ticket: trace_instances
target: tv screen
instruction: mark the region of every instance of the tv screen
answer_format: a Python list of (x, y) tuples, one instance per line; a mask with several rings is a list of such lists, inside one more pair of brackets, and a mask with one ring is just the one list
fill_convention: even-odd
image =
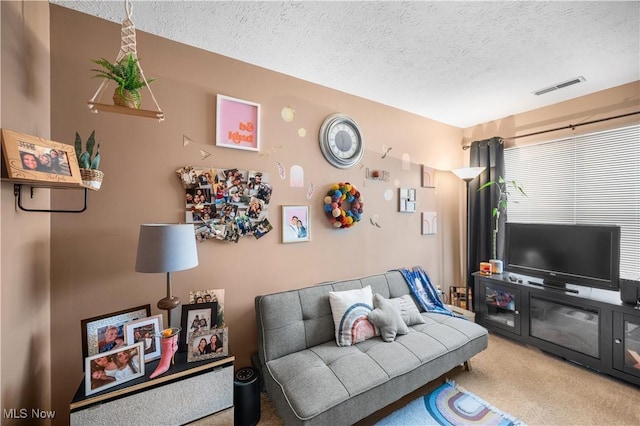
[(618, 290), (620, 242), (620, 227), (605, 225), (534, 224), (517, 223), (507, 222), (506, 226), (505, 257), (505, 270), (543, 279), (545, 285), (564, 286), (566, 283), (613, 290)]

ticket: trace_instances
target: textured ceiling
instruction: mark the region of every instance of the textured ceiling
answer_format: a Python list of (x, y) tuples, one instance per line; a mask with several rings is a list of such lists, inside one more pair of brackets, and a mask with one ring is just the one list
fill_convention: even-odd
[[(496, 2), (369, 1), (365, 2), (343, 1), (248, 2), (226, 1), (131, 1), (133, 21), (137, 29), (391, 106), (455, 126), (464, 128), (635, 81), (640, 80), (640, 1), (548, 2), (520, 1)], [(51, 0), (51, 2), (120, 24), (125, 17), (125, 1), (71, 1)], [(538, 96), (531, 92), (578, 77), (585, 77), (585, 82)]]

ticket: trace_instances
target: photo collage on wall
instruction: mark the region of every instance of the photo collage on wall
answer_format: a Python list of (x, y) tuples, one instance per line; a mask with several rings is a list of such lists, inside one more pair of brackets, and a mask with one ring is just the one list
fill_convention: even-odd
[(254, 236), (257, 240), (273, 229), (268, 220), (268, 207), (272, 191), (267, 173), (249, 170), (202, 168), (185, 167), (177, 171), (185, 191), (185, 219), (187, 223), (194, 223), (196, 237), (200, 241), (211, 239), (238, 242), (239, 238), (245, 236)]

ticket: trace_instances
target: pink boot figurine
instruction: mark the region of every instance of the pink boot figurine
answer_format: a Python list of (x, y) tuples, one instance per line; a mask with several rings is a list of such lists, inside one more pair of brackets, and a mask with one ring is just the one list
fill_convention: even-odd
[(149, 376), (150, 380), (166, 372), (170, 368), (170, 364), (173, 364), (174, 360), (174, 355), (178, 348), (178, 339), (180, 328), (171, 328), (171, 333), (166, 337), (161, 334), (161, 358), (156, 370)]

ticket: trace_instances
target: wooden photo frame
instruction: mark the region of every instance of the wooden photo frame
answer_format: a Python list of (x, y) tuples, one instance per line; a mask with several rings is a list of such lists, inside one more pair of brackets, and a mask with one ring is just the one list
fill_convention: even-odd
[(160, 358), (161, 354), (160, 335), (163, 329), (163, 316), (160, 314), (128, 322), (124, 324), (125, 330), (125, 340), (127, 345), (131, 345), (139, 342), (143, 342), (144, 360), (145, 363)]
[(7, 178), (27, 182), (40, 182), (63, 186), (80, 186), (82, 182), (74, 147), (70, 145), (52, 141), (2, 128), (2, 152), (4, 160)]
[(217, 316), (218, 302), (209, 302), (211, 303), (188, 304), (182, 304), (182, 310), (181, 325), (182, 331), (179, 338), (179, 349), (181, 353), (187, 351), (187, 344), (190, 340), (189, 336), (193, 333), (210, 330), (212, 328), (212, 324), (217, 324)]
[(260, 104), (223, 95), (218, 94), (217, 99), (216, 122), (216, 146), (253, 151), (260, 151)]
[(194, 332), (190, 334), (187, 352), (187, 362), (194, 362), (203, 360), (228, 356), (229, 352), (228, 347), (228, 327), (216, 328), (205, 331)]
[[(81, 323), (83, 358), (90, 357), (99, 353), (109, 351), (118, 347), (124, 346), (125, 337), (124, 330), (124, 323), (149, 317), (151, 310), (149, 304), (82, 320)], [(114, 329), (116, 330), (116, 334), (115, 338), (111, 338)], [(109, 338), (106, 338), (107, 332), (111, 333)]]
[(310, 220), (309, 205), (300, 205), (298, 206), (282, 206), (282, 243), (293, 243), (310, 241)]
[(133, 345), (123, 346), (107, 352), (101, 353), (85, 358), (85, 395), (88, 396), (93, 394), (134, 379), (144, 376), (145, 372), (144, 353), (144, 345), (142, 341)]

